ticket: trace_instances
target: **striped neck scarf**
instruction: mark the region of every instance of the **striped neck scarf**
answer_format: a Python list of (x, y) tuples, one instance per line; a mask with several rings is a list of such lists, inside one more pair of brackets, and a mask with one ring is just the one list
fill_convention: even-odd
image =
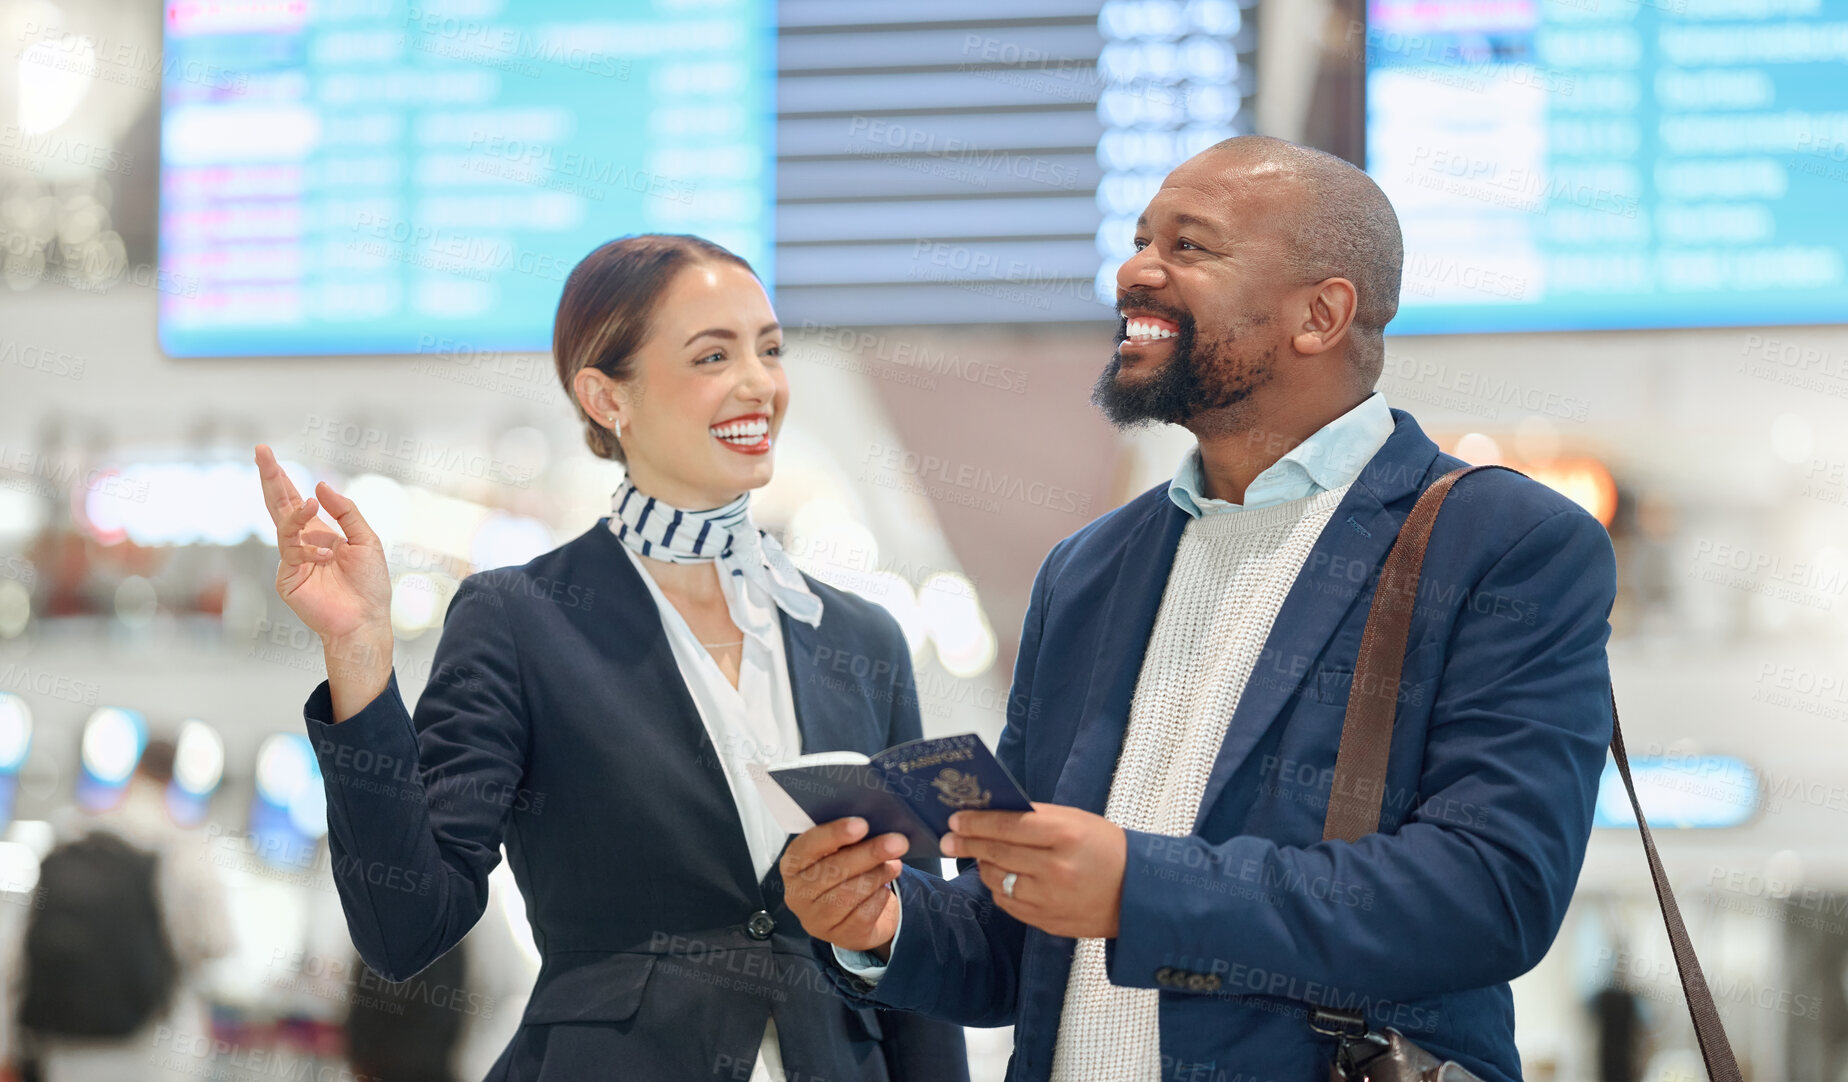
[[(678, 564), (717, 561), (720, 574), (754, 585), (793, 618), (818, 627), (823, 605), (776, 540), (755, 527), (749, 516), (749, 492), (720, 507), (698, 511), (680, 509), (642, 493), (626, 478), (613, 494), (609, 529), (624, 546), (642, 556)], [(724, 590), (733, 620), (741, 628), (749, 626), (740, 590)]]

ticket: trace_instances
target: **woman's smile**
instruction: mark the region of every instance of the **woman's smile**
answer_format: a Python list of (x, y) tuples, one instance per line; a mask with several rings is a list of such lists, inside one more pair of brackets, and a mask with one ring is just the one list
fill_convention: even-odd
[(761, 413), (753, 413), (732, 418), (709, 427), (709, 434), (726, 448), (743, 454), (758, 455), (768, 453), (772, 446), (769, 415)]

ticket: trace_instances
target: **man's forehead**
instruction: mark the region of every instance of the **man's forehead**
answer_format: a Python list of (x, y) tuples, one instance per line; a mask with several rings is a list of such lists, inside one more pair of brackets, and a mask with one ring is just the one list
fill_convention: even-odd
[(1176, 226), (1226, 230), (1235, 227), (1243, 229), (1257, 218), (1267, 218), (1283, 210), (1276, 185), (1212, 179), (1203, 184), (1191, 178), (1175, 184), (1175, 178), (1170, 178), (1161, 187), (1137, 221), (1140, 226)]
[(1225, 226), (1257, 216), (1270, 216), (1288, 212), (1300, 190), (1295, 173), (1290, 166), (1260, 157), (1224, 153), (1193, 156), (1170, 172), (1142, 215), (1142, 224), (1157, 224), (1174, 217), (1178, 224), (1208, 222)]

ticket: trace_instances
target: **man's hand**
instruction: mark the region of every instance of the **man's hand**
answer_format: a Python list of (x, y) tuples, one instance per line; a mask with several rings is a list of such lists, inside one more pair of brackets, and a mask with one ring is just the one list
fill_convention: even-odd
[(871, 952), (885, 961), (898, 926), (900, 902), (887, 885), (903, 871), (900, 858), (909, 847), (903, 834), (890, 833), (861, 841), (868, 828), (864, 819), (850, 817), (815, 826), (790, 842), (779, 863), (786, 903), (811, 936), (845, 949)]
[[(1117, 936), (1128, 841), (1122, 828), (1103, 817), (1072, 807), (1034, 802), (1032, 812), (994, 811), (959, 811), (950, 818), (951, 833), (944, 837), (942, 849), (947, 856), (976, 858), (981, 879), (1003, 911), (1029, 925), (1056, 936), (1112, 938)], [(1011, 899), (1003, 889), (1003, 877), (1010, 872), (1017, 875)]]

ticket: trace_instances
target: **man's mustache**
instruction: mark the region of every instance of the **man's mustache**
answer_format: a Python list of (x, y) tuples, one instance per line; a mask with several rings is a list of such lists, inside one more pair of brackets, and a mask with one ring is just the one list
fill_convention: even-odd
[(1186, 310), (1162, 303), (1145, 294), (1129, 293), (1119, 298), (1116, 304), (1116, 309), (1120, 320), (1125, 318), (1123, 314), (1126, 309), (1135, 309), (1179, 323), (1191, 319), (1190, 314)]

